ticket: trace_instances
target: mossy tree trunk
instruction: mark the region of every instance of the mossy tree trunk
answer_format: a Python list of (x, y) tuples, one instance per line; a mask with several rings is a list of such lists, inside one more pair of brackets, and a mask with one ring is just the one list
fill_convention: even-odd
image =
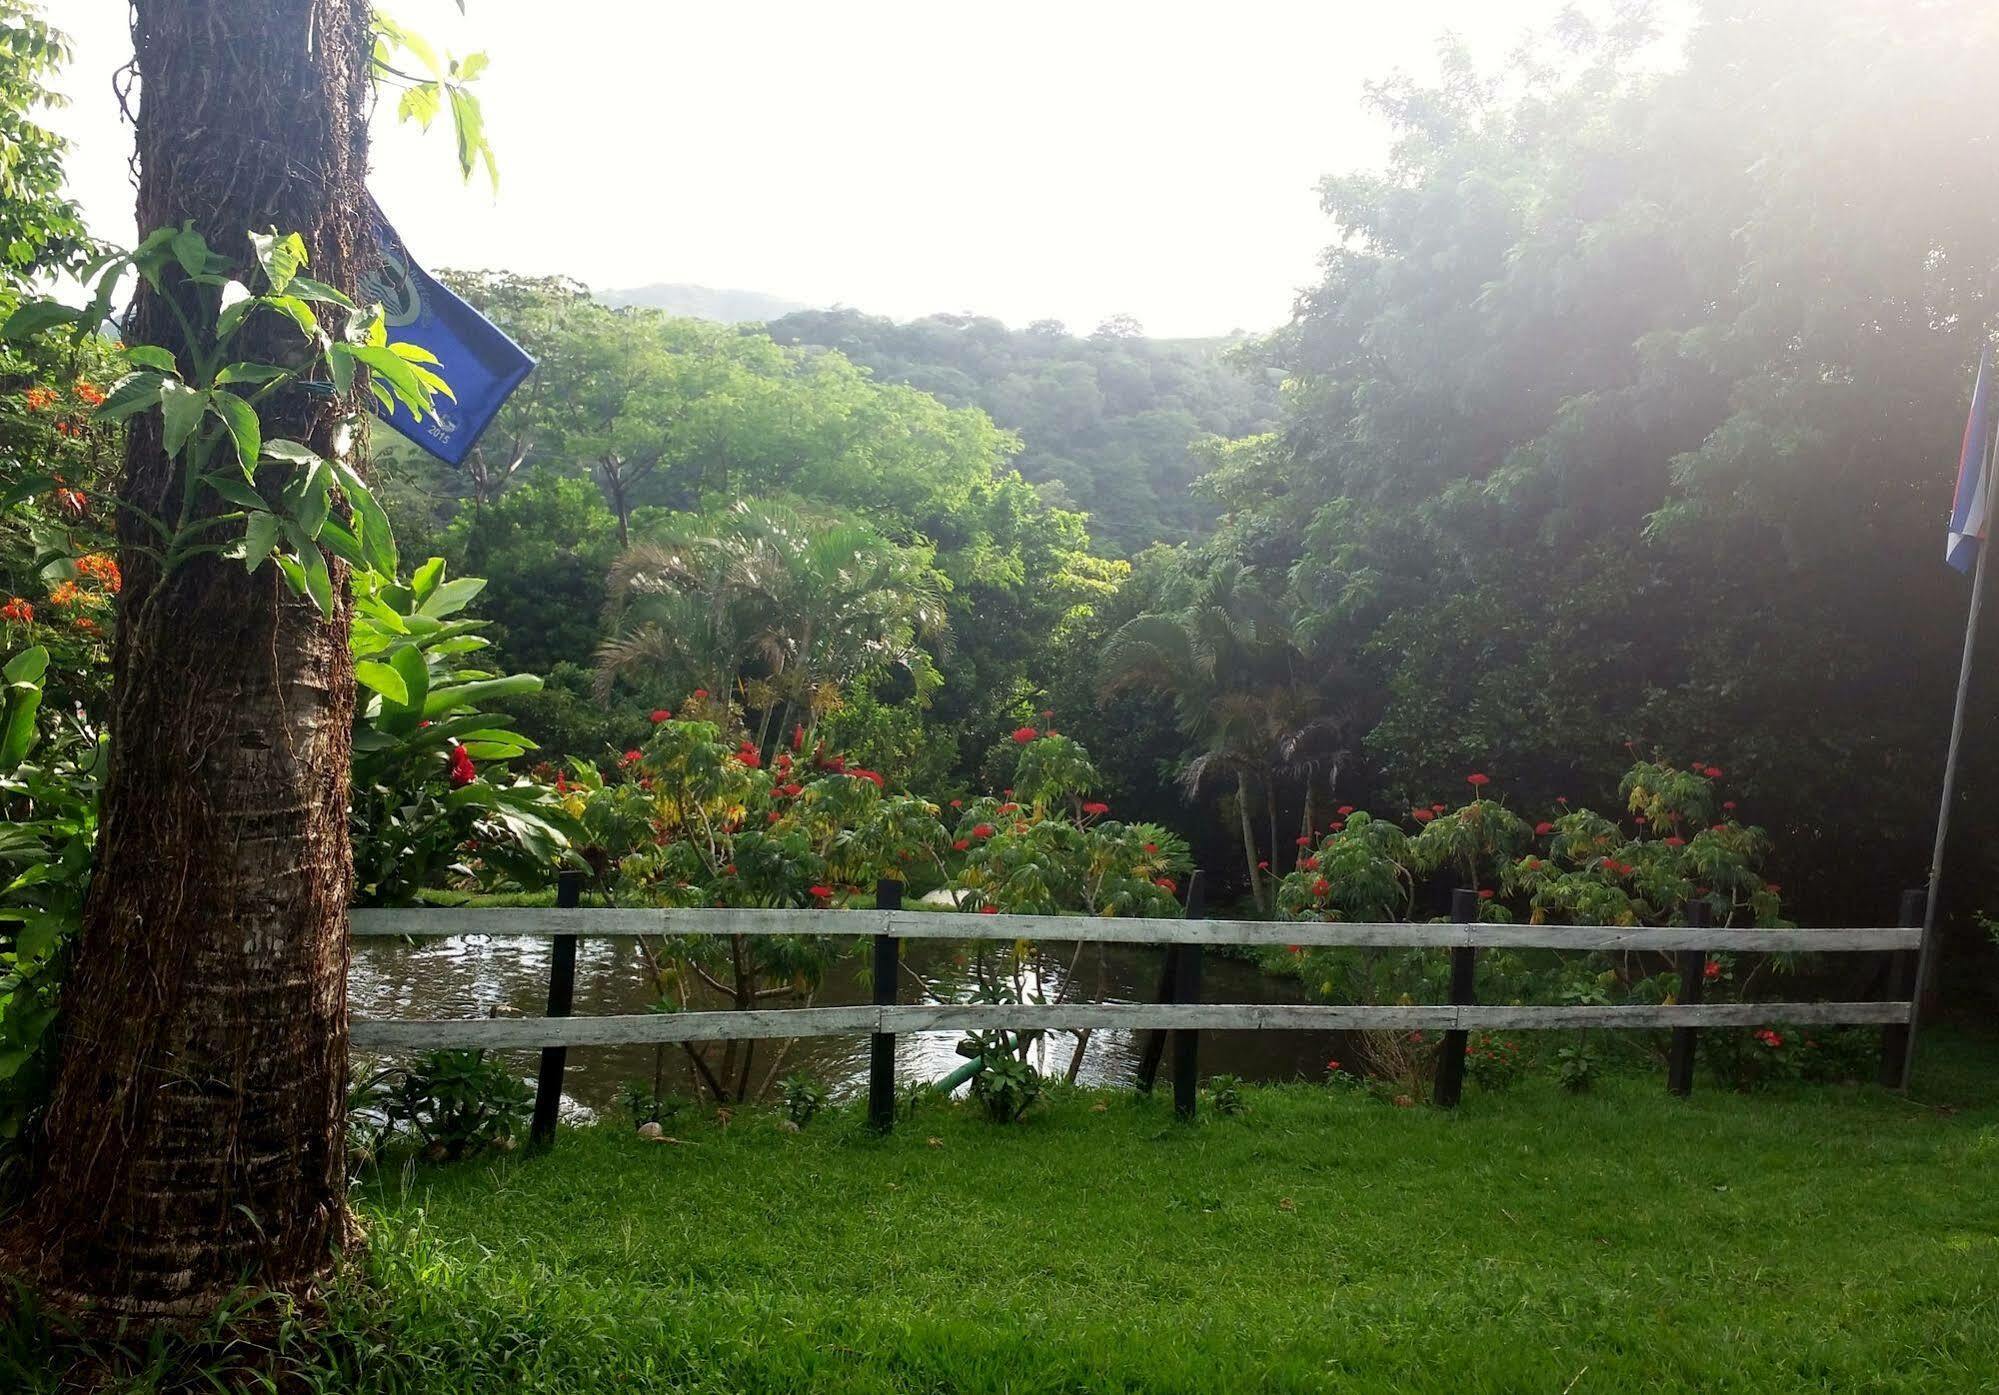
[[(127, 519), (110, 756), (96, 869), (64, 1002), (63, 1038), (33, 1196), (14, 1245), (32, 1284), (56, 1305), (103, 1318), (201, 1316), (240, 1283), (295, 1289), (324, 1272), (348, 1239), (342, 1139), (346, 1062), (346, 907), (352, 878), (347, 813), (352, 684), (344, 571), (331, 619), (285, 589), (275, 569), (203, 557), (165, 579), (130, 546), (137, 534)], [(138, 224), (143, 231), (191, 220), (213, 248), (250, 266), (249, 229), (300, 232), (317, 277), (352, 292), (370, 247), (363, 210), (370, 31), (368, 0), (136, 0), (133, 31), (140, 79)], [(128, 498), (170, 517), (182, 485), (152, 416), (134, 421), (123, 482)], [(354, 405), (296, 394), (263, 406), (264, 437), (291, 437), (331, 455), (336, 424)], [(240, 358), (284, 362), (298, 355), (297, 331), (274, 316), (252, 316), (239, 335)], [(142, 286), (132, 313), (132, 340), (181, 347), (169, 306)], [(165, 291), (193, 307), (192, 288), (168, 283)]]

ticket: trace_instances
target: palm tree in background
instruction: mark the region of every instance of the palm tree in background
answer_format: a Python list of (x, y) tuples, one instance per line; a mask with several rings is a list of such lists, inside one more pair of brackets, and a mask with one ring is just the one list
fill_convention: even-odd
[[(1345, 752), (1346, 722), (1334, 702), (1330, 668), (1303, 651), (1288, 613), (1260, 589), (1254, 569), (1228, 564), (1199, 577), (1178, 577), (1158, 608), (1133, 618), (1112, 635), (1100, 661), (1098, 686), (1102, 697), (1135, 687), (1171, 697), (1179, 726), (1200, 746), (1178, 775), (1189, 799), (1232, 784), (1247, 874), (1255, 906), (1267, 914), (1273, 903), (1263, 863), (1276, 875), (1279, 787), (1291, 781), (1302, 783), (1308, 830), (1316, 818), (1318, 789), (1330, 796)], [(1267, 822), (1270, 857), (1260, 857), (1256, 818), (1259, 805)]]
[(789, 729), (796, 714), (807, 727), (854, 681), (900, 667), (911, 672), (921, 690), (937, 680), (931, 649), (947, 645), (949, 634), (940, 584), (926, 549), (896, 544), (866, 525), (822, 520), (780, 504), (738, 504), (719, 517), (685, 517), (631, 547), (613, 563), (608, 577), (607, 638), (599, 648), (596, 688), (606, 698), (620, 680), (658, 677), (737, 696), (760, 716), (758, 744)]

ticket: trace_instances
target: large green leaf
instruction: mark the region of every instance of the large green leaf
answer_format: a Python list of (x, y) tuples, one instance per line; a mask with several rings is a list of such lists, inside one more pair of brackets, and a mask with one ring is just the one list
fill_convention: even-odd
[(131, 373), (119, 379), (93, 413), (93, 419), (108, 422), (119, 421), (160, 403), (162, 385), (167, 377), (158, 371), (144, 370)]
[(454, 579), (439, 586), (426, 597), (419, 608), (421, 614), (440, 619), (458, 612), (485, 588), (485, 578), (467, 577)]
[(42, 698), (41, 677), (47, 666), (48, 656), (47, 650), (37, 645), (18, 655), (6, 665), (4, 672), (6, 680), (4, 709), (0, 711), (0, 773), (10, 773), (18, 767), (33, 745), (36, 736), (35, 720)]
[(258, 260), (269, 280), (269, 291), (273, 294), (284, 293), (307, 260), (307, 251), (302, 239), (296, 232), (279, 235), (274, 228), (266, 233), (250, 233), (249, 237)]
[(244, 399), (226, 391), (215, 391), (209, 398), (209, 407), (227, 426), (246, 477), (253, 477), (262, 452), (261, 424), (255, 409)]
[(408, 707), (410, 703), (408, 687), (400, 673), (392, 665), (372, 660), (365, 660), (355, 663), (355, 674), (357, 681), (398, 705)]
[(427, 718), (496, 700), (539, 691), (543, 685), (540, 677), (532, 674), (516, 674), (507, 676), (445, 686), (431, 691), (425, 699), (423, 715)]
[(196, 428), (208, 406), (209, 394), (189, 387), (175, 379), (164, 379), (160, 386), (163, 421), (163, 447), (169, 457), (177, 457)]
[(276, 516), (268, 512), (256, 512), (249, 515), (246, 526), (244, 562), (248, 571), (254, 573), (261, 564), (271, 553), (278, 535), (279, 521)]
[(57, 301), (42, 299), (22, 302), (0, 325), (0, 342), (18, 342), (41, 333), (54, 326), (74, 323), (79, 312)]

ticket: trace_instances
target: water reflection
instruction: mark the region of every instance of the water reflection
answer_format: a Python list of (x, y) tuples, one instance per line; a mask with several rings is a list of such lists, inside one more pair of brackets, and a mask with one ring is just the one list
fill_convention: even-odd
[[(372, 937), (355, 942), (349, 989), (351, 1011), (357, 1016), (401, 1018), (542, 1014), (553, 945), (544, 939), (468, 935), (408, 943)], [(1043, 944), (1029, 970), (1029, 991), (1054, 1002), (1074, 971), (1069, 1001), (1148, 1002), (1156, 997), (1164, 950), (1134, 945), (1074, 945)], [(1317, 1079), (1342, 1046), (1337, 1033), (1204, 1032), (1201, 1047), (1202, 1075), (1227, 1072), (1252, 1080)], [(595, 1111), (615, 1103), (621, 1081), (652, 1082), (657, 1070), (670, 1091), (697, 1093), (693, 1067), (678, 1045), (570, 1048), (566, 1087), (573, 1103)], [(652, 998), (652, 983), (636, 939), (584, 938), (578, 943), (575, 1015), (644, 1013)], [(751, 1082), (797, 1070), (812, 1073), (845, 1097), (865, 1090), (869, 1038), (857, 1035), (757, 1043), (751, 1063)], [(984, 942), (913, 941), (905, 942), (902, 1002), (967, 1000), (976, 988), (982, 950), (996, 967), (998, 947)], [(1204, 958), (1203, 1001), (1285, 1004), (1308, 1001), (1296, 981), (1265, 975), (1250, 963), (1210, 953)], [(898, 1082), (940, 1079), (964, 1063), (954, 1050), (962, 1032), (899, 1035), (897, 1043)], [(1100, 1030), (1091, 1034), (1076, 1079), (1085, 1084), (1132, 1082), (1140, 1046), (1133, 1032)], [(814, 1007), (869, 1003), (864, 948), (838, 958), (813, 1001)], [(1035, 1042), (1033, 1059), (1044, 1074), (1067, 1075), (1076, 1046), (1075, 1034), (1057, 1033)], [(729, 1005), (705, 988), (691, 1006), (708, 1009)], [(521, 1072), (533, 1075), (533, 1053), (518, 1053)], [(710, 1061), (720, 1063), (721, 1046), (710, 1045)]]

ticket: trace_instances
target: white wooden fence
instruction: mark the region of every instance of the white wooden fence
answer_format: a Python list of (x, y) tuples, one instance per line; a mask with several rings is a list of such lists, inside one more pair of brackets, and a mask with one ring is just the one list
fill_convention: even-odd
[[(1465, 1036), (1471, 1030), (1674, 1028), (1668, 1086), (1682, 1095), (1691, 1089), (1695, 1029), (1773, 1023), (1882, 1025), (1884, 1080), (1911, 1018), (1912, 961), (1922, 934), (1917, 926), (1771, 930), (1718, 927), (1629, 928), (1481, 923), (1472, 893), (1456, 892), (1450, 924), (1221, 921), (1198, 915), (1197, 890), (1190, 886), (1190, 918), (1090, 918), (907, 912), (899, 909), (900, 885), (883, 882), (875, 910), (577, 908), (578, 879), (566, 874), (557, 908), (354, 910), (349, 923), (354, 937), (438, 937), (472, 933), (554, 940), (549, 1013), (546, 1017), (351, 1021), (352, 1044), (363, 1051), (404, 1052), (446, 1047), (543, 1050), (535, 1134), (545, 1139), (553, 1129), (566, 1047), (872, 1034), (871, 1117), (885, 1128), (893, 1116), (893, 1040), (900, 1033), (935, 1031), (1128, 1029), (1174, 1035), (1176, 1105), (1193, 1113), (1199, 1030), (1419, 1030), (1445, 1033), (1434, 1098), (1455, 1105), (1461, 1090)], [(570, 1017), (576, 939), (581, 936), (803, 935), (873, 939), (876, 1001), (871, 1005)], [(896, 1001), (899, 944), (917, 939), (1135, 943), (1171, 946), (1158, 1003), (901, 1004)], [(1223, 945), (1434, 949), (1452, 953), (1451, 1001), (1432, 1005), (1276, 1005), (1199, 1003), (1200, 951)], [(1596, 1006), (1481, 1005), (1473, 1000), (1473, 965), (1480, 949), (1675, 954), (1682, 980), (1675, 1003)], [(1715, 951), (1774, 954), (1862, 952), (1893, 955), (1886, 1001), (1701, 1003), (1704, 958)], [(1149, 1089), (1164, 1037), (1155, 1035), (1141, 1071), (1141, 1087)], [(1921, 914), (1905, 896), (1903, 921)]]

